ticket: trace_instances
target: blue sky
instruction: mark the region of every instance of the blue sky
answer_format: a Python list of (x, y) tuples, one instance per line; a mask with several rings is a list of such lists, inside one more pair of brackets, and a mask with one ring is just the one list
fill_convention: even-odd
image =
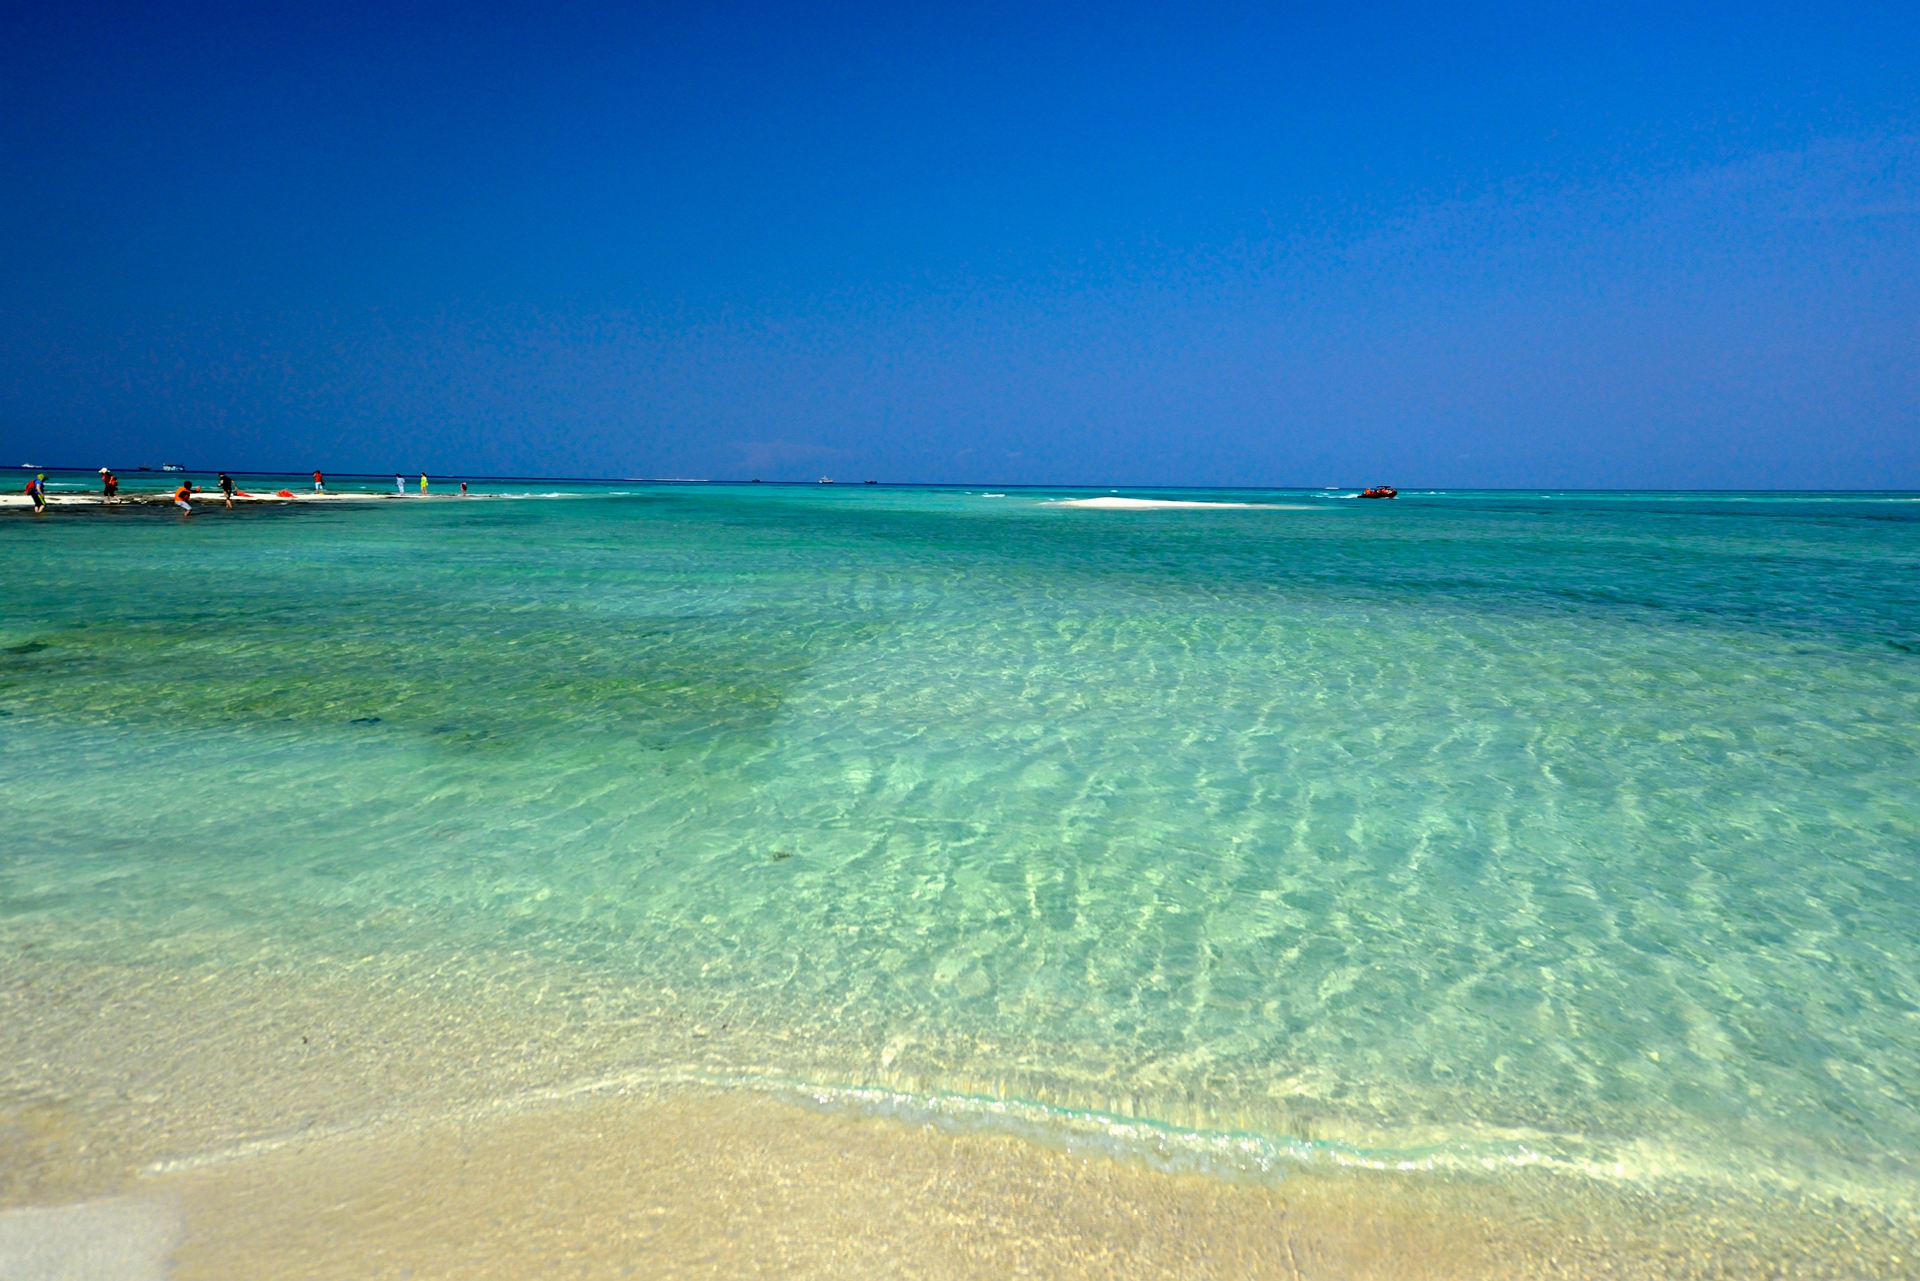
[(1920, 10), (1911, 5), (1508, 7), (1053, 6), (329, 7), (40, 5), (0, 9), (0, 458), (12, 462), (471, 473), (1094, 483), (1920, 487)]

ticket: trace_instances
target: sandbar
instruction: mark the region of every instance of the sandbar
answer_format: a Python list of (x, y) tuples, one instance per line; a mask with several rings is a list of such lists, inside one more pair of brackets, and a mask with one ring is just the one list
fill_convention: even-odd
[[(287, 495), (247, 491), (234, 494), (234, 504), (301, 504), (354, 502), (403, 499), (410, 500), (460, 497), (454, 494), (427, 495), (368, 492), (320, 493), (294, 491)], [(171, 507), (174, 501), (172, 490), (123, 493), (111, 502), (99, 494), (50, 493), (46, 504), (52, 508), (79, 508), (144, 507), (148, 506)], [(195, 507), (222, 506), (225, 500), (218, 489), (202, 488), (195, 491), (191, 501)], [(27, 494), (0, 494), (0, 508), (30, 508), (33, 502)]]
[(1053, 506), (1113, 510), (1210, 509), (1308, 510), (1303, 505), (1181, 500), (1142, 499), (1117, 496), (1103, 496), (1094, 498), (1058, 500), (1045, 505)]

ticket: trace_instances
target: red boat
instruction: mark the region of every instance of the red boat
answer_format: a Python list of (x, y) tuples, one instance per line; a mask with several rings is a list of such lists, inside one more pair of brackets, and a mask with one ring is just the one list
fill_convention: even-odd
[(1397, 497), (1397, 490), (1390, 486), (1367, 487), (1360, 495), (1361, 498), (1374, 499), (1391, 499)]

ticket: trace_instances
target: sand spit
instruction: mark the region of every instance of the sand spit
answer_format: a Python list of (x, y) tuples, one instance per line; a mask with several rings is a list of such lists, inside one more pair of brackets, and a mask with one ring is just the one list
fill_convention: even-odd
[[(234, 504), (294, 505), (352, 503), (375, 501), (458, 499), (458, 494), (430, 494), (426, 495), (370, 492), (318, 493), (293, 491), (288, 495), (248, 491), (234, 494)], [(49, 494), (46, 502), (49, 508), (173, 507), (173, 491), (124, 493), (111, 502), (99, 494)], [(195, 491), (192, 502), (195, 507), (224, 506), (224, 499), (217, 488), (200, 488)], [(33, 504), (28, 494), (0, 494), (0, 508), (30, 509)]]

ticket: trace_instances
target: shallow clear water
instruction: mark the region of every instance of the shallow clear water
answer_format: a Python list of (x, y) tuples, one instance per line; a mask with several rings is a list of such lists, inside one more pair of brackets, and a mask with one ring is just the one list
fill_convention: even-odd
[(0, 796), (12, 831), (0, 864), (0, 941), (10, 968), (113, 959), (152, 968), (274, 965), (292, 976), (344, 958), (561, 977), (588, 1040), (676, 1002), (713, 1025), (705, 1065), (929, 1099), (978, 1095), (1242, 1135), (1242, 1147), (1309, 1142), (1359, 1161), (1544, 1160), (1624, 1173), (1779, 1181), (1910, 1200), (1920, 1129), (1920, 502), (1909, 496), (1414, 494), (1386, 504), (1299, 493), (1212, 495), (1269, 508), (1137, 511), (1064, 509), (1036, 491), (573, 486), (551, 500), (416, 501), (194, 516), (129, 511), (0, 517)]

